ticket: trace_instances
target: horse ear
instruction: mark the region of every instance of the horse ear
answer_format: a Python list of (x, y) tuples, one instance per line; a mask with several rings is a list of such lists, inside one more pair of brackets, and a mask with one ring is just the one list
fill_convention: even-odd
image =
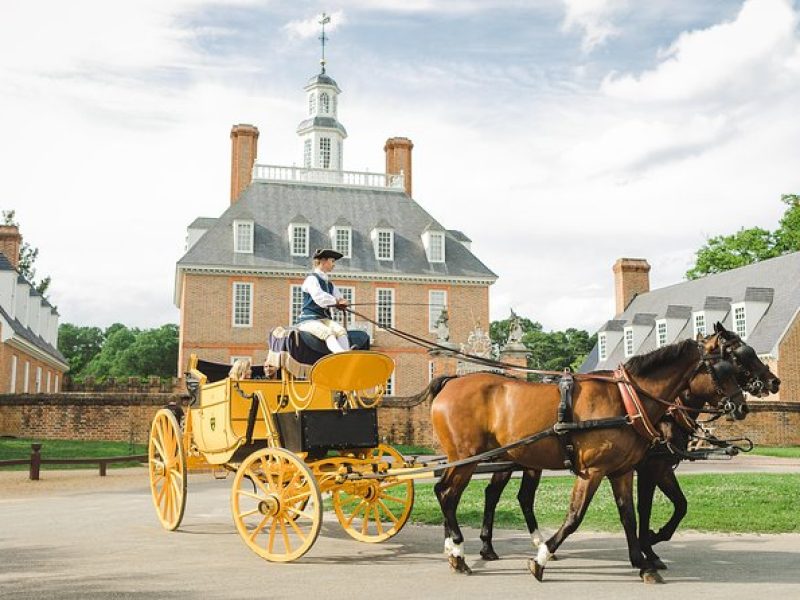
[(714, 329), (715, 333), (719, 333), (725, 330), (722, 324), (718, 321), (714, 323)]

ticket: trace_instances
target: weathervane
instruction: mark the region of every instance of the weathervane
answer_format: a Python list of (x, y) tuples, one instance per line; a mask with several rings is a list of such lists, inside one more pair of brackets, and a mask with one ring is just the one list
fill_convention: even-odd
[(319, 38), (321, 41), (322, 57), (320, 61), (321, 67), (321, 73), (325, 75), (325, 67), (326, 63), (325, 56), (325, 43), (328, 38), (325, 34), (325, 25), (330, 23), (330, 16), (323, 12), (321, 18), (318, 22), (322, 28), (322, 32)]

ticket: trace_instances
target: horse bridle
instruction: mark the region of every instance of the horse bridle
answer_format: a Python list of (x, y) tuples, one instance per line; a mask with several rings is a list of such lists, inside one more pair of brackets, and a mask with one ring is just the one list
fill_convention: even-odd
[[(735, 350), (731, 351), (728, 347), (727, 340), (717, 333), (717, 342), (718, 350), (714, 352), (707, 352), (703, 343), (697, 340), (698, 348), (701, 354), (699, 363), (687, 381), (690, 382), (701, 370), (705, 370), (710, 376), (715, 386), (715, 391), (721, 398), (721, 404), (717, 411), (704, 410), (701, 412), (716, 412), (720, 414), (733, 414), (745, 407), (745, 397), (737, 376), (739, 366), (735, 358)], [(736, 392), (729, 396), (723, 389), (723, 381), (727, 379), (732, 379), (736, 384)]]

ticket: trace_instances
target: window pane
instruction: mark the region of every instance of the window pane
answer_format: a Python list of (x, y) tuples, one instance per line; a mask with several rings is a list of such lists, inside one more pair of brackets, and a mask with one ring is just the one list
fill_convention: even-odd
[(329, 113), (329, 95), (325, 92), (320, 93), (320, 113)]
[[(334, 319), (347, 329), (353, 324), (353, 317), (352, 313), (338, 310), (334, 310), (333, 315)], [(342, 294), (343, 298), (351, 304), (354, 302), (354, 288), (350, 287), (339, 287), (339, 289)]]
[(251, 326), (251, 296), (252, 284), (246, 283), (234, 283), (234, 326)]
[(379, 327), (393, 327), (393, 321), (394, 289), (377, 289), (377, 320)]
[(431, 262), (442, 262), (444, 259), (444, 236), (441, 234), (431, 234), (430, 239), (430, 258)]
[(436, 325), (442, 312), (446, 305), (447, 301), (447, 292), (442, 290), (429, 290), (429, 331), (433, 332), (436, 331)]
[(737, 307), (734, 311), (734, 323), (736, 332), (742, 339), (746, 338), (746, 330), (745, 307)]
[(348, 228), (335, 228), (334, 244), (335, 248), (338, 252), (342, 253), (345, 258), (349, 258), (351, 255), (351, 230)]
[(392, 259), (393, 253), (393, 235), (391, 231), (379, 231), (377, 235), (378, 249), (378, 259)]
[(290, 322), (292, 325), (296, 324), (302, 309), (302, 289), (300, 285), (291, 285), (290, 294)]
[(252, 253), (252, 223), (237, 223), (236, 230), (236, 252), (247, 253)]
[(293, 226), (292, 231), (292, 254), (298, 256), (306, 256), (308, 253), (308, 230), (306, 226)]
[(633, 355), (633, 333), (632, 329), (626, 329), (624, 334), (625, 336), (625, 356), (627, 357)]
[(320, 138), (320, 167), (325, 168), (330, 168), (331, 151), (331, 147), (330, 138)]

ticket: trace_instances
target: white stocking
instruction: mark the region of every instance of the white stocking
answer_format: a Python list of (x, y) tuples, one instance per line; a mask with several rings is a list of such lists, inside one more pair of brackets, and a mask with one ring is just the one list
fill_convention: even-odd
[(329, 336), (325, 341), (327, 346), (332, 353), (338, 353), (346, 351), (346, 348), (342, 347), (337, 339), (333, 336)]

